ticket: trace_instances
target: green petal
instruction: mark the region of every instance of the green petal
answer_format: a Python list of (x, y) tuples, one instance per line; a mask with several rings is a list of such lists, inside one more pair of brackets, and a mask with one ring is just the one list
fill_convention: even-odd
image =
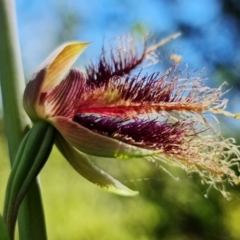
[(106, 190), (113, 193), (124, 196), (134, 196), (138, 194), (138, 192), (134, 191), (131, 190), (100, 169), (95, 166), (89, 159), (87, 155), (83, 153), (78, 151), (74, 148), (59, 134), (58, 134), (56, 138), (56, 145), (63, 155), (77, 172), (87, 179), (93, 183)]

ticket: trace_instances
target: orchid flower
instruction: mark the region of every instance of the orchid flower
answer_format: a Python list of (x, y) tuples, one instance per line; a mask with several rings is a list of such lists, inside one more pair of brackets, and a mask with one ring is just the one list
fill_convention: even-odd
[(158, 46), (144, 47), (140, 55), (134, 46), (116, 48), (110, 52), (109, 59), (104, 50), (97, 64), (90, 64), (83, 70), (71, 67), (82, 52), (89, 44), (82, 42), (72, 42), (61, 46), (48, 57), (34, 74), (26, 87), (24, 95), (24, 108), (33, 122), (43, 120), (51, 124), (57, 131), (55, 142), (58, 148), (71, 165), (84, 177), (95, 184), (114, 193), (129, 196), (137, 194), (94, 165), (91, 161), (92, 156), (123, 159), (140, 158), (148, 160), (165, 169), (164, 165), (177, 166), (189, 173), (197, 172), (203, 181), (219, 190), (225, 195), (224, 183), (239, 184), (239, 176), (232, 167), (239, 166), (240, 153), (239, 146), (234, 145), (234, 139), (224, 139), (209, 119), (208, 115), (221, 114), (234, 117), (239, 117), (225, 111), (227, 100), (223, 99), (222, 85), (218, 88), (210, 88), (206, 86), (200, 76), (194, 77), (190, 75), (184, 77), (185, 72), (178, 70), (178, 61), (164, 73), (157, 72), (144, 74), (143, 64), (149, 60)]

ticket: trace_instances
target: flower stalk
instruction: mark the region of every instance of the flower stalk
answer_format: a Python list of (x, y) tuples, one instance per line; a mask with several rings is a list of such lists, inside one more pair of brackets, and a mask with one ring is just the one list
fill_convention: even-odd
[[(29, 129), (30, 122), (22, 106), (22, 97), (25, 85), (18, 38), (14, 0), (0, 0), (0, 34), (1, 38), (0, 45), (0, 76), (3, 107), (5, 132), (9, 150), (9, 156), (12, 167), (16, 156), (18, 148), (20, 145), (21, 141)], [(41, 196), (38, 183), (34, 180), (30, 189), (22, 204), (19, 215), (19, 234), (20, 240), (46, 239), (46, 234), (43, 210), (41, 200)], [(0, 240), (1, 238), (4, 235), (0, 234)]]

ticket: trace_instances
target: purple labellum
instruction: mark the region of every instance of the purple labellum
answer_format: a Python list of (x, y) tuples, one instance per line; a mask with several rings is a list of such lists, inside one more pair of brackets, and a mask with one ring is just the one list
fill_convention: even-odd
[(127, 119), (111, 118), (103, 116), (86, 115), (78, 114), (74, 116), (73, 121), (78, 123), (83, 126), (91, 130), (104, 135), (123, 141), (130, 144), (150, 149), (158, 150), (162, 150), (166, 153), (171, 153), (173, 149), (178, 150), (184, 142), (186, 137), (189, 137), (193, 130), (193, 124), (191, 123), (177, 121), (176, 123), (158, 122), (155, 120), (141, 120), (139, 119), (135, 120)]

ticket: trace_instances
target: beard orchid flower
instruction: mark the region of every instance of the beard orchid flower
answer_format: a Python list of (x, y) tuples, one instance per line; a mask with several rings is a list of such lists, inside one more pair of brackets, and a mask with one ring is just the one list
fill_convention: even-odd
[(85, 71), (71, 67), (83, 50), (87, 47), (89, 43), (73, 42), (61, 46), (47, 58), (35, 73), (27, 85), (24, 95), (24, 108), (33, 122), (43, 120), (51, 124), (57, 131), (55, 142), (58, 148), (71, 165), (84, 177), (95, 184), (112, 192), (128, 196), (137, 194), (94, 165), (90, 160), (92, 156), (123, 159), (142, 158), (160, 165), (169, 165), (181, 167), (188, 173), (197, 172), (203, 181), (219, 190), (225, 195), (224, 183), (239, 184), (239, 178), (236, 170), (238, 166), (240, 157), (239, 147), (234, 144), (234, 139), (224, 139), (211, 123), (207, 115), (221, 114), (238, 117), (225, 111), (226, 100), (222, 98), (222, 85), (218, 88), (210, 88), (206, 86), (200, 76), (193, 77), (190, 74), (184, 77), (185, 72), (178, 70), (178, 61), (164, 73), (157, 72), (145, 74), (142, 68), (137, 72), (137, 68), (149, 59), (158, 46), (144, 47), (141, 54), (132, 46), (123, 46), (111, 51), (108, 58), (104, 50), (98, 63), (87, 66)]

